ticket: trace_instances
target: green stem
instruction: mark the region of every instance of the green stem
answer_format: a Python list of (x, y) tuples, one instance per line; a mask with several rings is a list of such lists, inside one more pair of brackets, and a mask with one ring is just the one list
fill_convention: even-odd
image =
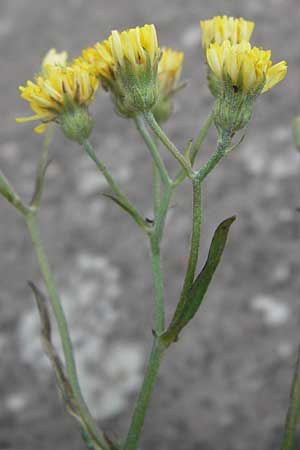
[(92, 146), (88, 140), (84, 140), (82, 144), (83, 147), (86, 152), (95, 163), (100, 172), (101, 172), (107, 181), (109, 185), (113, 191), (125, 206), (139, 226), (143, 229), (145, 229), (145, 221), (141, 215), (118, 186), (104, 164), (98, 159), (96, 154)]
[(152, 130), (174, 157), (181, 165), (185, 172), (188, 177), (193, 178), (193, 172), (190, 165), (189, 161), (187, 161), (174, 144), (168, 137), (161, 128), (155, 119), (152, 112), (148, 112), (143, 114), (146, 121)]
[(184, 308), (186, 303), (186, 295), (193, 283), (197, 266), (199, 251), (201, 233), (202, 215), (202, 192), (201, 182), (196, 177), (193, 181), (193, 219), (192, 234), (190, 248), (190, 252), (189, 256), (187, 269), (185, 277), (183, 286), (180, 297), (174, 316), (174, 321), (179, 316), (181, 312)]
[(298, 356), (293, 379), (290, 395), (290, 402), (287, 415), (286, 420), (283, 438), (281, 446), (281, 450), (294, 450), (295, 437), (296, 433), (297, 426), (299, 425), (300, 409), (300, 347), (298, 351)]
[(159, 172), (157, 167), (154, 161), (152, 161), (152, 170), (153, 190), (153, 204), (154, 216), (156, 216), (159, 210), (160, 206), (161, 198), (160, 181)]
[(164, 291), (160, 257), (160, 244), (164, 228), (165, 220), (174, 187), (171, 183), (165, 190), (164, 194), (160, 203), (160, 206), (155, 216), (155, 222), (153, 230), (149, 234), (154, 290), (154, 330), (155, 334), (153, 348), (149, 360), (143, 383), (137, 400), (127, 437), (123, 450), (136, 450), (138, 445), (145, 418), (157, 376), (163, 351), (157, 344), (156, 337), (163, 333), (165, 328), (164, 295)]
[(159, 369), (163, 351), (157, 344), (155, 340), (153, 346), (150, 356), (143, 383), (137, 402), (135, 410), (133, 415), (131, 424), (123, 450), (136, 450), (138, 446), (142, 428), (143, 428), (146, 412), (148, 408), (152, 394)]
[(198, 179), (193, 179), (193, 218), (192, 235), (190, 249), (190, 253), (188, 262), (188, 266), (184, 283), (183, 290), (184, 292), (190, 288), (193, 282), (197, 265), (198, 259), (200, 240), (201, 231), (202, 215), (202, 205), (201, 184)]
[(65, 315), (46, 256), (39, 230), (35, 213), (29, 213), (26, 217), (26, 221), (39, 264), (40, 270), (44, 280), (47, 290), (57, 325), (62, 345), (65, 361), (67, 375), (74, 392), (80, 411), (89, 427), (96, 440), (104, 449), (109, 449), (101, 432), (97, 428), (97, 426), (92, 418), (81, 393), (76, 367), (72, 344)]
[(158, 170), (163, 184), (166, 186), (170, 184), (170, 181), (168, 173), (163, 161), (160, 155), (156, 145), (154, 141), (151, 137), (146, 127), (142, 116), (138, 115), (139, 116), (135, 116), (134, 121), (137, 129), (148, 148)]
[(154, 228), (153, 233), (158, 242), (158, 244), (161, 240), (164, 228), (166, 217), (168, 210), (170, 201), (174, 190), (174, 186), (170, 185), (165, 191), (161, 200), (160, 208), (155, 218), (155, 224)]
[(153, 277), (154, 293), (154, 330), (157, 336), (163, 333), (165, 328), (165, 317), (164, 294), (164, 290), (162, 274), (161, 267), (160, 246), (156, 239), (150, 236), (151, 252), (151, 260)]
[[(204, 125), (201, 129), (197, 137), (192, 146), (190, 154), (191, 163), (192, 167), (194, 163), (199, 150), (200, 149), (205, 138), (213, 122), (214, 115), (212, 111), (209, 115)], [(175, 186), (179, 184), (185, 179), (186, 175), (185, 171), (184, 170), (180, 170), (176, 176), (174, 182)]]
[(221, 159), (225, 156), (226, 152), (226, 151), (230, 145), (231, 141), (231, 137), (229, 133), (225, 132), (222, 132), (219, 136), (216, 150), (212, 156), (206, 164), (200, 168), (196, 175), (200, 183), (205, 179), (208, 174), (212, 171)]
[(149, 233), (149, 237), (151, 250), (151, 257), (154, 288), (155, 297), (154, 316), (154, 329), (157, 335), (159, 335), (164, 332), (165, 325), (164, 298), (164, 289), (162, 276), (160, 252), (160, 244), (164, 228), (167, 213), (174, 187), (171, 185), (166, 188), (160, 203), (160, 206), (156, 213), (154, 227), (151, 233)]

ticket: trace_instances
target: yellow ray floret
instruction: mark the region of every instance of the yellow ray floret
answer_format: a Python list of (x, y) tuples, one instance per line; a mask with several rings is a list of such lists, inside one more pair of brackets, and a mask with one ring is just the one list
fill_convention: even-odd
[(162, 48), (162, 55), (158, 67), (158, 75), (160, 87), (160, 91), (163, 96), (169, 96), (176, 87), (179, 81), (182, 69), (182, 65), (184, 57), (184, 53), (179, 51), (175, 51), (169, 48)]
[(42, 62), (42, 67), (45, 67), (49, 65), (55, 65), (64, 67), (67, 65), (68, 53), (65, 51), (61, 52), (57, 52), (55, 48), (51, 48), (46, 54)]
[(36, 76), (34, 82), (28, 80), (26, 86), (20, 86), (21, 97), (29, 102), (30, 106), (35, 113), (35, 115), (28, 117), (22, 117), (15, 119), (19, 122), (35, 120), (39, 120), (43, 123), (34, 129), (39, 133), (44, 131), (49, 122), (56, 120), (60, 113), (62, 113), (71, 101), (78, 105), (87, 105), (91, 102), (98, 87), (98, 81), (95, 76), (78, 64), (74, 64), (64, 67), (60, 65), (47, 65), (47, 69), (46, 73)]
[(243, 41), (249, 41), (253, 31), (255, 25), (254, 22), (246, 20), (242, 18), (238, 18), (223, 16), (217, 16), (211, 19), (200, 21), (200, 25), (202, 30), (202, 44), (204, 48), (208, 48), (211, 43), (215, 43), (222, 44), (225, 40), (229, 40), (233, 44), (237, 44)]
[(124, 65), (125, 61), (129, 62), (133, 66), (145, 65), (148, 59), (152, 65), (158, 57), (159, 51), (155, 25), (145, 25), (143, 26), (130, 29), (120, 32), (113, 30), (109, 38), (100, 43), (96, 43), (94, 47), (83, 50), (83, 58), (90, 64), (96, 75), (106, 78), (109, 81), (113, 81), (118, 67)]
[(214, 43), (210, 45), (206, 52), (208, 64), (211, 69), (219, 79), (223, 80), (229, 77), (234, 86), (241, 88), (244, 92), (248, 92), (255, 88), (261, 83), (265, 82), (262, 92), (266, 92), (285, 77), (287, 70), (287, 63), (283, 61), (273, 65), (271, 59), (271, 50), (266, 51), (255, 47), (252, 48), (249, 42), (244, 41), (239, 44), (232, 45), (228, 39), (221, 44)]

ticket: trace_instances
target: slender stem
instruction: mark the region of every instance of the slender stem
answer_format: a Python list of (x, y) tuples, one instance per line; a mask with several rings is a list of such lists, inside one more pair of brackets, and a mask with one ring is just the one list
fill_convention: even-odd
[(174, 186), (170, 185), (165, 191), (161, 200), (160, 208), (155, 218), (155, 224), (154, 228), (153, 233), (158, 242), (162, 241), (161, 240), (164, 228), (166, 216), (168, 211), (170, 201), (174, 190)]
[(193, 179), (193, 217), (192, 234), (190, 247), (190, 251), (187, 269), (183, 287), (184, 294), (191, 286), (193, 282), (197, 265), (198, 259), (200, 240), (201, 233), (202, 213), (202, 205), (201, 184), (198, 179)]
[(206, 164), (200, 168), (200, 169), (197, 173), (196, 178), (198, 178), (201, 183), (206, 177), (214, 168), (226, 153), (226, 151), (230, 145), (231, 141), (231, 137), (229, 133), (225, 132), (224, 132), (219, 135), (219, 136), (216, 150), (212, 156)]
[(131, 424), (123, 450), (136, 450), (138, 446), (141, 433), (144, 424), (145, 416), (147, 410), (149, 405), (152, 394), (159, 369), (163, 351), (157, 344), (155, 340), (153, 346), (150, 356), (143, 383), (137, 402), (135, 410), (133, 415)]
[(153, 190), (153, 204), (154, 216), (156, 216), (159, 210), (161, 199), (160, 181), (159, 172), (157, 167), (154, 161), (152, 161), (152, 170)]
[(172, 154), (176, 160), (180, 163), (185, 172), (188, 177), (192, 178), (193, 174), (190, 164), (184, 157), (177, 148), (174, 144), (168, 137), (161, 128), (155, 119), (155, 118), (151, 112), (143, 113), (146, 121), (152, 130), (165, 146)]
[(179, 316), (181, 312), (184, 308), (186, 303), (187, 293), (191, 287), (194, 280), (198, 260), (200, 241), (201, 234), (202, 214), (202, 192), (201, 182), (196, 177), (193, 181), (193, 217), (192, 234), (190, 248), (190, 252), (189, 256), (187, 269), (185, 277), (183, 286), (180, 297), (174, 316), (174, 321)]
[(188, 264), (183, 290), (188, 290), (193, 282), (197, 265), (198, 259), (200, 239), (201, 234), (202, 212), (201, 184), (198, 179), (193, 179), (193, 218), (192, 235), (190, 248), (190, 252)]
[(90, 414), (82, 395), (79, 383), (73, 349), (71, 340), (65, 315), (56, 287), (54, 280), (45, 252), (39, 230), (35, 213), (31, 213), (26, 215), (26, 221), (39, 264), (40, 270), (46, 286), (53, 311), (56, 321), (61, 341), (65, 360), (67, 375), (74, 392), (80, 411), (98, 443), (102, 445), (106, 449), (108, 448), (103, 435), (97, 428), (97, 426)]
[(80, 390), (75, 363), (72, 346), (65, 315), (62, 306), (55, 284), (47, 259), (43, 246), (35, 215), (29, 215), (27, 221), (28, 228), (30, 233), (39, 264), (40, 270), (44, 279), (46, 287), (48, 292), (55, 317), (57, 323), (63, 349), (66, 362), (66, 368), (69, 379), (74, 390), (80, 395)]
[(134, 121), (137, 129), (147, 146), (155, 163), (160, 175), (163, 184), (166, 185), (170, 184), (170, 181), (168, 173), (164, 163), (159, 153), (156, 145), (154, 141), (151, 137), (146, 127), (142, 116), (138, 115), (139, 116), (135, 116)]
[(154, 330), (157, 335), (163, 334), (165, 327), (165, 315), (164, 294), (164, 290), (162, 274), (161, 267), (160, 246), (156, 239), (152, 236), (150, 239), (151, 249), (151, 259), (153, 279), (154, 291)]
[(165, 324), (164, 299), (164, 291), (160, 257), (160, 244), (164, 228), (165, 220), (174, 187), (171, 183), (165, 190), (164, 194), (160, 203), (160, 206), (155, 216), (155, 220), (154, 229), (149, 233), (154, 290), (154, 330), (155, 334), (152, 352), (151, 353), (141, 389), (137, 400), (126, 441), (123, 450), (136, 450), (138, 445), (146, 414), (154, 387), (159, 368), (162, 355), (163, 349), (159, 347), (156, 338), (158, 336), (164, 332)]
[(294, 445), (295, 439), (296, 429), (299, 424), (300, 410), (300, 347), (298, 351), (298, 356), (291, 388), (290, 397), (290, 402), (287, 415), (286, 420), (283, 438), (281, 446), (281, 450), (294, 450)]
[[(199, 150), (200, 149), (205, 138), (213, 122), (213, 116), (214, 118), (213, 111), (209, 114), (209, 115), (204, 125), (201, 129), (197, 137), (192, 146), (190, 154), (191, 163), (192, 167), (194, 163)], [(181, 169), (176, 176), (174, 180), (174, 185), (178, 185), (184, 180), (186, 176), (186, 172), (185, 171)]]
[(109, 185), (113, 191), (121, 201), (126, 208), (125, 208), (130, 214), (136, 222), (142, 229), (146, 231), (146, 226), (145, 221), (141, 215), (118, 186), (104, 164), (98, 159), (96, 154), (91, 144), (88, 140), (84, 140), (82, 144), (83, 147), (86, 152), (95, 163), (97, 167), (106, 179)]
[(122, 199), (124, 199), (127, 203), (127, 199), (124, 195), (121, 190), (118, 186), (104, 164), (98, 159), (94, 150), (91, 144), (88, 140), (85, 140), (82, 145), (87, 154), (88, 154), (95, 163), (100, 172), (101, 172), (106, 179), (111, 188), (115, 193), (118, 196)]
[(164, 289), (161, 266), (160, 247), (166, 217), (174, 187), (171, 185), (166, 188), (160, 203), (160, 208), (156, 211), (154, 228), (149, 236), (151, 251), (151, 258), (153, 278), (154, 288), (154, 297), (155, 301), (154, 310), (154, 329), (157, 335), (164, 333), (165, 323)]

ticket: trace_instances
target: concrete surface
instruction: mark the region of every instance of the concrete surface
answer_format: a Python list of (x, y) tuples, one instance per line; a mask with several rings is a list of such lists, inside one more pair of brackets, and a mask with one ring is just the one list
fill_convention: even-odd
[[(285, 81), (257, 101), (254, 116), (243, 145), (218, 167), (205, 184), (204, 234), (200, 264), (204, 261), (212, 231), (222, 219), (234, 213), (239, 217), (232, 229), (223, 261), (199, 315), (187, 329), (179, 343), (170, 350), (163, 363), (157, 387), (146, 422), (141, 447), (146, 450), (250, 450), (278, 448), (285, 415), (292, 372), (299, 340), (300, 244), (300, 217), (296, 209), (300, 203), (300, 160), (292, 145), (291, 120), (300, 110), (300, 5), (298, 0), (206, 1), (202, 0), (64, 0), (1, 0), (0, 7), (0, 124), (0, 167), (25, 199), (29, 199), (42, 139), (32, 132), (30, 124), (15, 124), (14, 117), (29, 113), (28, 105), (19, 98), (17, 86), (24, 83), (38, 70), (41, 58), (51, 46), (76, 56), (82, 48), (106, 37), (111, 29), (153, 22), (157, 25), (160, 44), (185, 50), (184, 78), (190, 79), (188, 87), (178, 95), (176, 113), (165, 129), (179, 146), (196, 134), (213, 103), (206, 86), (204, 60), (200, 47), (199, 20), (218, 14), (240, 15), (256, 21), (253, 43), (272, 49), (274, 60), (287, 59), (290, 70)], [(102, 427), (118, 436), (124, 436), (151, 340), (152, 287), (146, 241), (131, 221), (99, 194), (107, 189), (93, 166), (79, 147), (66, 141), (58, 130), (51, 151), (53, 162), (49, 170), (41, 217), (42, 232), (70, 323), (85, 395)], [(84, 448), (75, 425), (64, 413), (51, 372), (41, 350), (36, 312), (26, 281), (30, 279), (42, 285), (29, 239), (21, 218), (0, 198), (0, 449), (45, 450), (78, 450)], [(146, 215), (151, 213), (149, 157), (131, 124), (115, 115), (108, 95), (100, 91), (93, 107), (96, 125), (92, 140), (99, 154), (111, 169), (130, 197)], [(186, 183), (179, 190), (169, 217), (164, 244), (164, 262), (169, 318), (175, 306), (185, 267), (190, 226), (191, 187)], [(211, 131), (198, 159), (206, 162), (215, 144), (215, 130)], [(165, 153), (170, 168), (175, 165)]]

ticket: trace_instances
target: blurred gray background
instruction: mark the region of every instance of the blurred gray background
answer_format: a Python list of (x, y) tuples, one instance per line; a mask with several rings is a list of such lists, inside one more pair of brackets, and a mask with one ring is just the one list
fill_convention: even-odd
[[(0, 117), (0, 167), (25, 199), (30, 199), (42, 138), (31, 131), (31, 124), (15, 124), (15, 116), (30, 114), (28, 104), (20, 99), (17, 87), (38, 72), (41, 59), (49, 48), (66, 49), (73, 58), (85, 47), (105, 38), (111, 30), (154, 22), (157, 27), (160, 44), (182, 49), (185, 53), (183, 77), (189, 80), (188, 87), (178, 95), (175, 114), (166, 127), (168, 133), (181, 148), (188, 138), (195, 136), (213, 104), (206, 85), (204, 60), (200, 45), (198, 21), (219, 14), (242, 16), (257, 21), (252, 42), (272, 50), (274, 62), (285, 58), (289, 64), (288, 76), (279, 86), (259, 98), (246, 138), (240, 148), (221, 163), (205, 184), (204, 232), (200, 265), (204, 261), (213, 230), (222, 219), (232, 214), (237, 216), (222, 263), (199, 314), (165, 357), (143, 434), (141, 448), (163, 450), (245, 450), (278, 448), (287, 406), (290, 383), (299, 340), (300, 244), (300, 217), (296, 209), (300, 204), (300, 162), (292, 144), (291, 121), (300, 110), (300, 5), (298, 0), (253, 0), (246, 2), (230, 0), (108, 0), (0, 0)], [(70, 324), (84, 392), (94, 414), (105, 429), (120, 437), (125, 433), (151, 342), (152, 286), (146, 241), (133, 222), (100, 194), (108, 188), (80, 147), (67, 141), (58, 129), (51, 150), (52, 164), (49, 169), (40, 220), (44, 239)], [(37, 316), (26, 280), (33, 280), (42, 286), (34, 254), (21, 217), (0, 198), (0, 449), (45, 450), (78, 450), (84, 448), (76, 427), (64, 413), (51, 371), (41, 349)], [(151, 174), (149, 157), (132, 124), (114, 114), (109, 96), (100, 90), (93, 108), (96, 124), (92, 139), (98, 153), (111, 169), (129, 196), (146, 215), (151, 215)], [(168, 319), (175, 307), (185, 268), (191, 224), (191, 190), (188, 182), (179, 188), (168, 219), (163, 255), (166, 283)], [(216, 132), (212, 129), (199, 156), (199, 163), (206, 161), (215, 146)], [(171, 170), (176, 166), (164, 152)]]

